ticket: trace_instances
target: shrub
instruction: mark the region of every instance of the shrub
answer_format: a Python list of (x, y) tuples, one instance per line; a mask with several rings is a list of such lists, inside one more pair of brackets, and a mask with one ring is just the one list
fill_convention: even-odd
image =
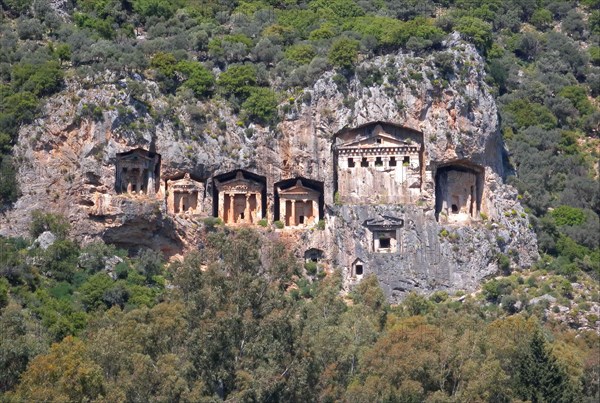
[(251, 120), (258, 123), (265, 124), (272, 123), (277, 115), (277, 107), (278, 103), (276, 93), (268, 88), (254, 87), (256, 88), (251, 89), (249, 97), (245, 100), (241, 107), (245, 115)]
[(233, 95), (244, 98), (250, 95), (252, 88), (257, 84), (257, 73), (256, 68), (252, 65), (232, 65), (218, 77), (218, 87), (227, 95)]
[(550, 214), (554, 219), (556, 225), (561, 226), (567, 225), (574, 226), (583, 224), (586, 220), (586, 216), (584, 210), (566, 205), (562, 205), (552, 210)]
[(311, 275), (315, 275), (317, 272), (318, 267), (316, 262), (311, 261), (307, 261), (304, 266), (307, 273), (307, 274)]
[(206, 229), (210, 231), (210, 230), (214, 230), (214, 229), (216, 225), (220, 225), (222, 224), (222, 220), (218, 217), (206, 217), (203, 221)]
[(282, 221), (278, 220), (273, 222), (274, 226), (278, 229), (283, 229), (285, 225)]
[(1, 154), (3, 144), (0, 143), (0, 207), (8, 205), (17, 200), (19, 194), (18, 183), (16, 177), (17, 171), (10, 156)]
[(459, 19), (456, 24), (455, 28), (477, 47), (481, 51), (484, 53), (492, 46), (492, 28), (490, 24), (476, 17), (465, 16)]
[(320, 219), (317, 224), (317, 229), (320, 230), (325, 230), (325, 224), (326, 226), (325, 220), (321, 219)]
[(50, 231), (58, 238), (65, 238), (69, 231), (70, 225), (66, 218), (62, 215), (50, 213), (46, 213), (40, 210), (34, 210), (31, 215), (30, 233), (33, 238), (37, 238), (42, 233), (46, 231)]
[(262, 219), (258, 221), (258, 225), (260, 225), (262, 227), (267, 227), (268, 223), (267, 219), (265, 218)]
[(316, 55), (315, 49), (312, 45), (308, 44), (297, 44), (289, 47), (285, 52), (285, 57), (288, 59), (300, 64), (309, 64)]
[(176, 70), (185, 76), (183, 85), (193, 90), (195, 95), (198, 97), (207, 96), (212, 92), (215, 80), (213, 74), (200, 63), (191, 61), (180, 61), (176, 66)]
[(334, 67), (350, 69), (354, 66), (358, 58), (359, 42), (353, 39), (345, 38), (340, 38), (333, 43), (328, 55), (328, 60)]

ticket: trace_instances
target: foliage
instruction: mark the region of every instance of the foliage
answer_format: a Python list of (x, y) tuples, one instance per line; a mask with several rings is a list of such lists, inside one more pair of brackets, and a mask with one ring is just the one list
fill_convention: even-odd
[(31, 215), (30, 233), (32, 237), (37, 238), (42, 232), (49, 231), (59, 238), (65, 238), (68, 233), (70, 225), (64, 216), (53, 213), (46, 213), (40, 210), (34, 210)]
[(243, 103), (241, 107), (244, 114), (251, 120), (258, 123), (265, 124), (271, 123), (277, 115), (277, 110), (278, 100), (275, 92), (267, 88), (256, 87), (249, 90), (249, 96)]
[(329, 62), (335, 67), (341, 68), (352, 69), (357, 60), (359, 47), (359, 42), (355, 40), (347, 38), (341, 38), (334, 42), (329, 52), (328, 57)]

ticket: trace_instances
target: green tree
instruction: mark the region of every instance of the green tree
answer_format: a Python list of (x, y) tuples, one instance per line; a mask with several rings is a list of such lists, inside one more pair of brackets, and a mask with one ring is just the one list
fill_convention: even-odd
[(270, 89), (266, 88), (256, 87), (252, 89), (251, 88), (249, 97), (242, 103), (242, 112), (251, 120), (258, 123), (265, 124), (273, 122), (277, 115), (277, 108), (278, 102), (276, 93)]
[(200, 63), (191, 61), (180, 61), (175, 67), (177, 71), (183, 74), (184, 78), (184, 86), (192, 89), (197, 97), (204, 97), (210, 95), (213, 89), (215, 82), (213, 74)]
[(28, 368), (23, 374), (20, 382), (14, 393), (8, 396), (18, 401), (83, 401), (94, 399), (103, 393), (103, 378), (101, 368), (89, 357), (87, 348), (83, 341), (69, 336), (59, 343), (53, 345), (49, 353), (37, 356), (30, 364)]
[(340, 38), (334, 42), (328, 54), (328, 60), (333, 66), (339, 68), (352, 69), (357, 61), (358, 60), (359, 42), (353, 39), (345, 38)]
[(232, 65), (218, 77), (218, 87), (227, 95), (234, 95), (244, 99), (249, 96), (253, 88), (257, 82), (257, 75), (256, 68), (252, 65), (247, 64), (245, 65)]
[(482, 52), (485, 54), (492, 44), (492, 28), (490, 24), (481, 20), (480, 18), (466, 16), (459, 19), (456, 24), (455, 28), (477, 47)]
[(522, 351), (515, 363), (517, 370), (516, 387), (517, 393), (520, 398), (534, 402), (553, 401), (578, 401), (578, 391), (570, 381), (563, 368), (559, 366), (555, 358), (546, 346), (543, 336), (540, 331), (536, 331), (533, 335), (528, 348)]

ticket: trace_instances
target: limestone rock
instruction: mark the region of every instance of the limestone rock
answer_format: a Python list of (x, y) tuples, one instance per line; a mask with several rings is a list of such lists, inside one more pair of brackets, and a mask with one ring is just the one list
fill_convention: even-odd
[(36, 245), (43, 250), (45, 250), (52, 245), (56, 241), (56, 237), (52, 232), (48, 231), (45, 231), (39, 235), (34, 242), (34, 245)]
[[(537, 243), (514, 189), (504, 184), (504, 148), (499, 131), (497, 107), (485, 81), (484, 62), (472, 46), (452, 35), (440, 51), (422, 57), (399, 53), (364, 60), (358, 68), (382, 71), (383, 82), (364, 84), (354, 75), (344, 85), (334, 79), (335, 72), (327, 72), (279, 114), (283, 119), (276, 127), (244, 126), (222, 100), (199, 101), (183, 92), (171, 100), (159, 93), (157, 83), (136, 75), (129, 77), (108, 72), (80, 81), (68, 81), (65, 90), (48, 100), (42, 117), (21, 129), (14, 156), (21, 162), (18, 181), (23, 195), (0, 219), (0, 235), (25, 235), (33, 209), (63, 213), (71, 222), (73, 235), (85, 244), (99, 238), (127, 249), (148, 247), (162, 250), (167, 256), (177, 256), (199, 244), (203, 217), (225, 212), (218, 200), (218, 178), (228, 178), (237, 170), (248, 172), (264, 184), (253, 200), (256, 205), (247, 215), (245, 208), (234, 206), (237, 217), (273, 220), (286, 210), (279, 204), (277, 183), (311, 183), (320, 196), (298, 204), (311, 209), (311, 225), (318, 225), (316, 218), (325, 220), (324, 231), (313, 231), (301, 222), (306, 212), (294, 213), (296, 228), (273, 233), (291, 241), (301, 257), (311, 249), (322, 251), (327, 267), (343, 269), (347, 289), (358, 281), (356, 270), (377, 274), (387, 295), (395, 302), (412, 289), (419, 291), (473, 289), (481, 279), (498, 271), (498, 254), (510, 255), (513, 265), (528, 266), (537, 258)], [(339, 175), (339, 138), (355, 129), (379, 126), (396, 127), (419, 136), (393, 147), (412, 153), (407, 161), (378, 160), (375, 155), (365, 175)], [(134, 188), (129, 171), (117, 170), (119, 158), (137, 147), (160, 156), (159, 172), (142, 174), (141, 192)], [(397, 228), (373, 232), (363, 223), (389, 216), (404, 223)], [(454, 58), (453, 72), (442, 74), (434, 64), (439, 53), (451, 54)], [(177, 197), (171, 192), (186, 173), (195, 183), (187, 189), (196, 196)], [(104, 116), (97, 120), (81, 115), (88, 105), (101, 106)], [(358, 196), (339, 200), (339, 178), (349, 181), (348, 191)], [(145, 88), (143, 96), (129, 89), (131, 81)], [(363, 181), (360, 194), (352, 181)], [(152, 181), (155, 187), (150, 192), (146, 181)], [(439, 190), (444, 180), (449, 186)], [(117, 181), (118, 175), (129, 179)]]

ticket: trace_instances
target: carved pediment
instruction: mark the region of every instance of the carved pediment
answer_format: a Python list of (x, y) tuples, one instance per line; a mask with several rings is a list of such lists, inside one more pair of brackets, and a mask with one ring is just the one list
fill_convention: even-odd
[(355, 148), (371, 148), (394, 147), (403, 147), (411, 145), (409, 142), (397, 139), (393, 136), (383, 133), (370, 136), (363, 136), (363, 137), (350, 142), (345, 143), (339, 146), (340, 149)]
[(186, 173), (183, 178), (174, 180), (168, 180), (168, 187), (172, 188), (174, 192), (175, 191), (200, 191), (201, 187), (200, 183), (190, 178), (189, 173)]
[(296, 196), (302, 196), (308, 199), (316, 199), (320, 196), (320, 192), (310, 188), (304, 186), (301, 180), (298, 180), (295, 185), (289, 188), (282, 190), (278, 189), (279, 194), (281, 198)]
[(382, 216), (375, 218), (368, 219), (362, 224), (365, 226), (372, 229), (379, 229), (383, 230), (392, 229), (403, 227), (404, 223), (404, 219), (388, 216)]

